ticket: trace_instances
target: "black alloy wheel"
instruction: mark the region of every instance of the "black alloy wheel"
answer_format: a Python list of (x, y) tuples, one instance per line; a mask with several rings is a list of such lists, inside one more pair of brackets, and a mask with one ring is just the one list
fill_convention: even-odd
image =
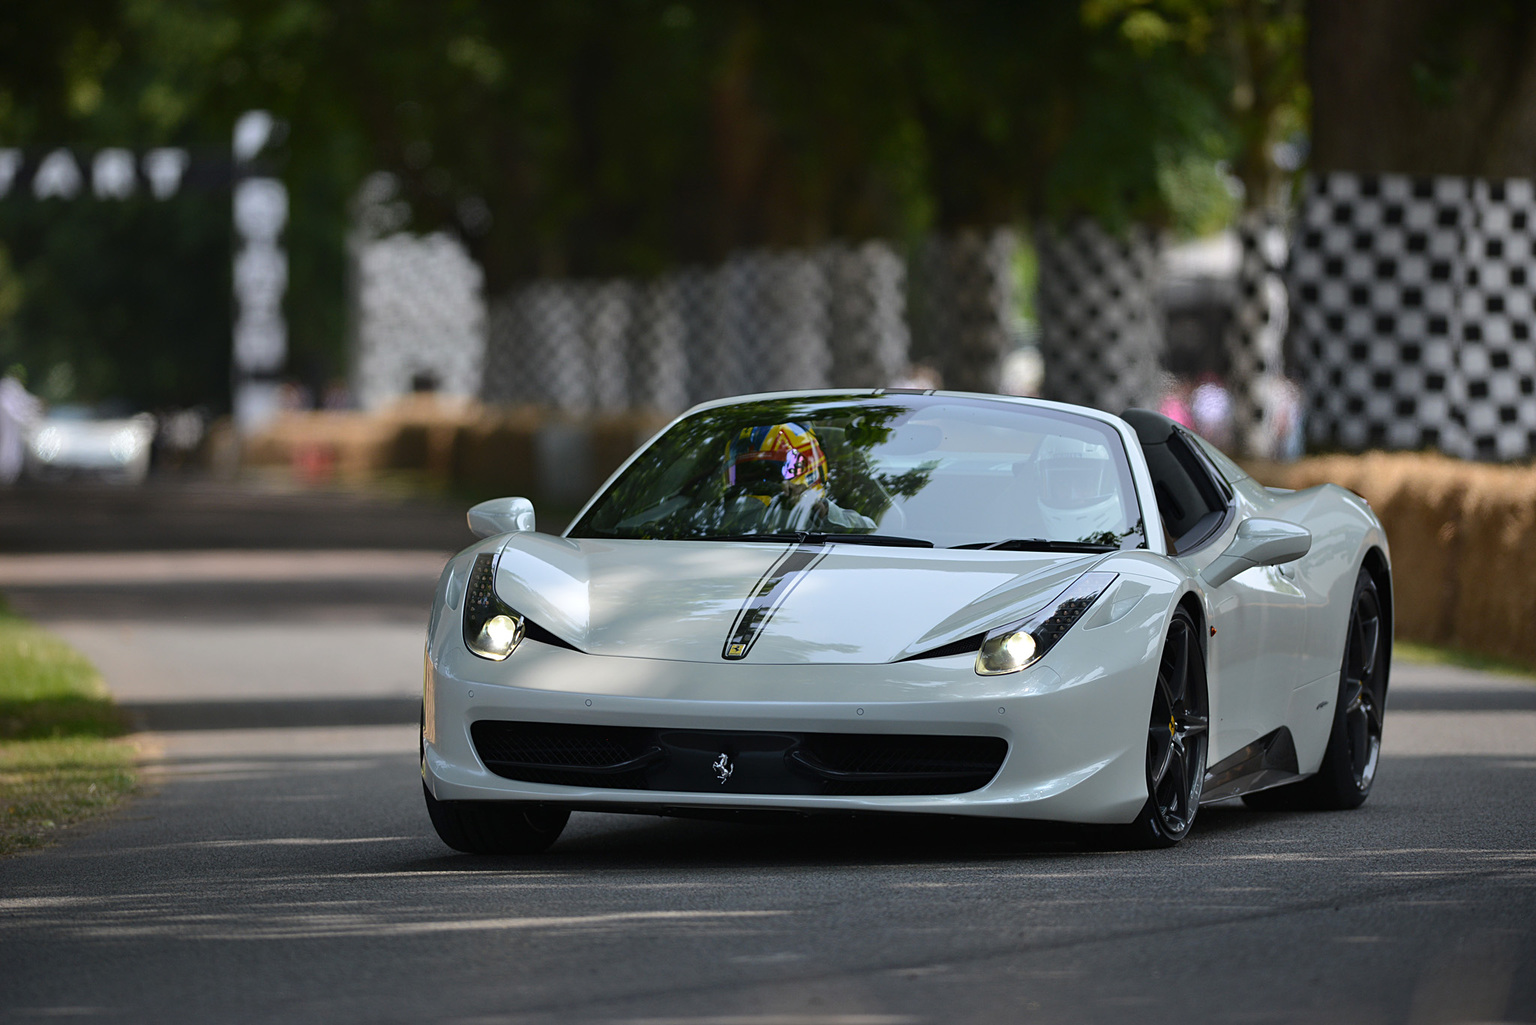
[(1368, 574), (1357, 584), (1341, 678), (1340, 704), (1344, 718), (1344, 735), (1347, 739), (1350, 792), (1362, 802), (1370, 791), (1378, 765), (1383, 730), (1386, 676), (1383, 649), (1386, 640), (1380, 598), (1375, 582)]
[(1324, 758), (1317, 774), (1300, 782), (1245, 796), (1247, 805), (1262, 810), (1316, 809), (1321, 810), (1343, 810), (1359, 807), (1370, 793), (1379, 763), (1391, 652), (1391, 631), (1378, 585), (1368, 570), (1362, 569), (1357, 577), (1347, 630), (1334, 718)]
[(1195, 622), (1186, 609), (1179, 608), (1174, 613), (1158, 668), (1149, 721), (1146, 760), (1148, 799), (1137, 819), (1125, 829), (1126, 844), (1137, 847), (1169, 847), (1187, 835), (1198, 809), (1206, 768), (1209, 719), (1207, 710), (1204, 656)]

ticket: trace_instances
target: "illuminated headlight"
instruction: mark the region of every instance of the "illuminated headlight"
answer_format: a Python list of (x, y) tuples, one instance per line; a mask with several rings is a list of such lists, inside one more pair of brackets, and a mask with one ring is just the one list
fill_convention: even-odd
[(131, 461), (139, 454), (144, 442), (143, 437), (136, 431), (131, 428), (124, 428), (114, 433), (109, 442), (108, 449), (111, 456), (117, 463), (127, 463)]
[(477, 656), (496, 661), (504, 660), (519, 646), (526, 632), (526, 623), (523, 616), (501, 602), (494, 592), (494, 556), (491, 552), (477, 555), (468, 580), (463, 608), (463, 638), (468, 649)]
[(31, 442), (32, 451), (38, 460), (45, 463), (50, 463), (57, 459), (62, 452), (64, 445), (63, 433), (55, 427), (46, 427), (39, 431), (33, 438)]
[(1004, 633), (989, 635), (977, 655), (976, 671), (982, 675), (1000, 675), (1018, 671), (1035, 660), (1038, 646), (1033, 636), (1022, 628)]
[(975, 670), (980, 675), (1002, 675), (1020, 671), (1042, 658), (1088, 610), (1116, 579), (1116, 573), (1090, 572), (1078, 578), (1036, 614), (1021, 622), (1009, 625), (987, 634), (976, 657)]

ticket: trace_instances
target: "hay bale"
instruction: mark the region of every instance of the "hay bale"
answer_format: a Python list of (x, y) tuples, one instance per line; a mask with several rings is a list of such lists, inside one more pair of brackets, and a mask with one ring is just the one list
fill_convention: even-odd
[(1432, 454), (1374, 453), (1361, 456), (1321, 456), (1291, 464), (1258, 464), (1248, 467), (1256, 479), (1275, 486), (1299, 488), (1327, 482), (1340, 484), (1366, 497), (1381, 519), (1392, 550), (1397, 635), (1406, 639), (1445, 645), (1536, 665), (1536, 514), (1536, 467), (1493, 467)]
[(535, 439), (545, 417), (541, 411), (527, 408), (485, 414), (458, 429), (452, 437), (447, 461), (449, 477), (456, 484), (474, 493), (486, 495), (518, 495), (536, 498), (538, 476), (535, 455)]
[(281, 414), (262, 432), (246, 440), (243, 446), (242, 461), (248, 465), (288, 465), (299, 479), (314, 482), (314, 467), (324, 466), (326, 475), (354, 481), (367, 479), (389, 467), (398, 425), (363, 413), (351, 411), (289, 411)]
[(1451, 643), (1460, 648), (1529, 663), (1536, 663), (1536, 560), (1536, 480), (1529, 471), (1516, 472), (1484, 466), (1472, 474), (1461, 519), (1458, 603), (1455, 612), (1455, 630)]

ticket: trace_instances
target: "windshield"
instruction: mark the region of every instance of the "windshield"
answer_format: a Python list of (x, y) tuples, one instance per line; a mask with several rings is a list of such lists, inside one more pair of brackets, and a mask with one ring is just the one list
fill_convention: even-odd
[(885, 395), (763, 400), (704, 410), (676, 423), (599, 496), (568, 533), (574, 537), (697, 540), (790, 534), (877, 535), (946, 547), (1064, 543), (1113, 548), (1144, 546), (1143, 531), (1124, 447), (1110, 425), (1074, 414), (1016, 404), (942, 396)]

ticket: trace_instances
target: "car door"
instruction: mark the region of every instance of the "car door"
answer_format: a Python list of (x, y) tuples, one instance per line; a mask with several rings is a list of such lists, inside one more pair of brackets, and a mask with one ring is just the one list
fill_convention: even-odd
[[(1209, 638), (1212, 727), (1211, 761), (1215, 761), (1279, 726), (1284, 721), (1292, 690), (1303, 682), (1299, 654), (1305, 650), (1306, 597), (1294, 581), (1294, 567), (1255, 567), (1206, 592), (1215, 633)], [(1226, 549), (1241, 521), (1256, 511), (1228, 484), (1193, 438), (1177, 430), (1166, 441), (1166, 451), (1157, 454), (1154, 485), (1174, 557), (1196, 576)]]

